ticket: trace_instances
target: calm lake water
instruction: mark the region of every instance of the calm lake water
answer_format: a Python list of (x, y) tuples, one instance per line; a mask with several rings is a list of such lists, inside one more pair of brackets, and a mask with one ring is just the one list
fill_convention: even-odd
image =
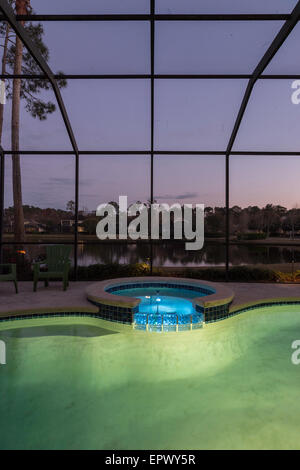
[[(185, 243), (163, 243), (158, 245), (153, 245), (153, 260), (155, 266), (176, 267), (200, 267), (223, 266), (225, 263), (225, 246), (221, 244), (206, 244), (202, 250), (198, 251), (185, 251)], [(131, 264), (146, 262), (150, 260), (150, 246), (144, 243), (130, 244), (106, 244), (86, 245), (79, 245), (78, 252), (78, 259), (79, 265), (84, 266), (95, 264), (108, 264), (112, 263)], [(230, 265), (281, 264), (291, 263), (294, 257), (294, 261), (300, 263), (300, 246), (296, 247), (284, 246), (242, 245), (232, 245), (230, 248)], [(45, 254), (45, 246), (41, 245), (28, 245), (23, 248), (26, 250), (26, 258), (31, 262), (38, 259), (40, 256)], [(14, 253), (16, 248), (11, 246), (5, 246), (5, 262), (14, 262)]]
[[(158, 266), (175, 267), (185, 266), (190, 267), (221, 266), (225, 264), (225, 246), (220, 244), (207, 244), (201, 251), (185, 251), (185, 244), (162, 244), (153, 246), (154, 265)], [(150, 247), (144, 244), (113, 245), (108, 244), (104, 245), (87, 245), (79, 247), (79, 264), (86, 266), (92, 264), (122, 263), (127, 264), (140, 263), (149, 260), (150, 256)], [(291, 263), (294, 257), (295, 262), (300, 262), (300, 246), (295, 248), (278, 246), (254, 246), (236, 245), (230, 247), (230, 257), (232, 265), (247, 264), (272, 264)]]

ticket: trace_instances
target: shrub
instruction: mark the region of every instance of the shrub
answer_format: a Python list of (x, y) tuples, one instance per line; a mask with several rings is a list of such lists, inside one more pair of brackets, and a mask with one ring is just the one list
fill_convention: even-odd
[[(265, 281), (276, 281), (276, 277), (274, 272), (268, 269), (252, 267), (242, 266), (236, 266), (229, 269), (229, 281), (245, 282), (254, 281), (252, 282)], [(197, 270), (187, 269), (185, 272), (185, 276), (187, 277), (212, 281), (224, 281), (226, 277), (225, 269), (211, 268), (201, 269)]]
[(224, 281), (225, 279), (225, 271), (224, 269), (212, 268), (207, 268), (205, 269), (187, 269), (182, 273), (182, 277), (201, 279), (211, 281)]
[[(78, 267), (78, 280), (102, 280), (115, 278), (128, 277), (138, 277), (150, 275), (150, 268), (148, 264), (144, 263), (139, 263), (130, 265), (126, 265), (114, 263), (112, 264), (96, 264), (85, 267), (82, 266)], [(153, 269), (153, 275), (160, 275), (160, 271), (157, 269)], [(71, 278), (74, 278), (74, 271), (72, 270), (71, 274)]]
[(299, 282), (300, 280), (300, 270), (298, 270), (293, 273), (285, 273), (278, 271), (275, 272), (276, 279), (278, 282), (287, 283)]
[[(150, 266), (145, 263), (130, 264), (128, 265), (114, 263), (110, 264), (96, 264), (88, 266), (78, 266), (78, 279), (82, 281), (99, 281), (109, 279), (127, 277), (141, 277), (150, 275)], [(229, 275), (229, 280), (237, 282), (257, 282), (262, 281), (277, 282), (295, 282), (300, 281), (300, 271), (296, 271), (293, 275), (274, 271), (258, 267), (236, 266), (230, 268)], [(192, 268), (164, 270), (163, 268), (153, 268), (153, 276), (167, 276), (191, 278), (216, 282), (220, 281), (223, 282), (226, 280), (225, 268), (213, 268), (202, 268), (196, 269)], [(26, 263), (18, 266), (18, 280), (32, 280), (32, 272), (30, 263)], [(72, 268), (70, 274), (70, 279), (74, 279), (74, 271)]]
[(275, 272), (271, 270), (264, 268), (255, 267), (239, 266), (234, 267), (230, 268), (229, 275), (229, 280), (232, 281), (276, 281)]
[[(85, 267), (78, 267), (78, 280), (101, 280), (126, 277), (141, 277), (150, 275), (150, 268), (148, 264), (142, 263), (130, 265), (112, 264), (103, 265), (97, 264)], [(225, 268), (215, 268), (195, 269), (187, 268), (184, 270), (178, 270), (164, 271), (164, 269), (153, 268), (153, 275), (159, 276), (161, 275), (170, 276), (191, 278), (218, 282), (226, 280)], [(274, 282), (279, 278), (272, 270), (256, 267), (236, 266), (229, 269), (229, 280), (239, 282), (254, 282), (265, 281)], [(72, 272), (71, 277), (75, 274)]]
[(224, 233), (220, 232), (205, 232), (205, 238), (223, 238), (225, 237)]

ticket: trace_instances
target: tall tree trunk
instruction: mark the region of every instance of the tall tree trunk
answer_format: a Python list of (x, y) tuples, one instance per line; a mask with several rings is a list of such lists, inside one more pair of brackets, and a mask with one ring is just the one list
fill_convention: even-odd
[[(2, 62), (2, 75), (5, 75), (6, 73), (7, 58), (8, 42), (9, 39), (10, 27), (8, 23), (6, 25), (6, 31), (4, 44)], [(4, 104), (0, 102), (0, 145), (2, 141), (3, 126), (4, 118)], [(3, 84), (3, 89), (5, 89), (5, 81), (3, 78), (4, 86)]]
[[(25, 241), (24, 217), (22, 197), (21, 169), (20, 162), (20, 156), (18, 153), (12, 156), (13, 174), (13, 188), (14, 210), (14, 221), (15, 241), (21, 243)], [(12, 151), (19, 152), (20, 116), (21, 88), (21, 79), (13, 79), (12, 106), (12, 120), (11, 125), (12, 129), (11, 134)], [(22, 71), (23, 45), (20, 39), (16, 36), (15, 58), (14, 65), (14, 75), (20, 75)], [(27, 14), (30, 4), (30, 0), (16, 0), (16, 15), (22, 15)], [(23, 21), (21, 25), (25, 25)]]
[[(21, 168), (20, 163), (20, 154), (16, 154), (12, 156), (13, 175), (13, 189), (14, 211), (14, 222), (15, 242), (24, 242), (25, 240), (24, 218), (22, 198)], [(18, 152), (19, 150), (20, 117), (21, 86), (21, 79), (13, 79), (12, 106), (11, 137), (11, 143), (12, 151)], [(15, 63), (14, 64), (14, 74), (18, 75), (21, 74), (22, 67), (23, 45), (20, 39), (16, 37)]]

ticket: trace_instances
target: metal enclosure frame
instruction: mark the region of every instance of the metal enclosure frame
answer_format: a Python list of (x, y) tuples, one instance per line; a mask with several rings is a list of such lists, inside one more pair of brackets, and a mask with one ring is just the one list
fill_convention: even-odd
[[(16, 16), (6, 0), (0, 0), (0, 21), (7, 21), (26, 47), (40, 68), (42, 73), (34, 77), (38, 79), (45, 79), (51, 83), (71, 144), (73, 151), (25, 151), (13, 152), (7, 149), (0, 148), (0, 253), (4, 244), (12, 245), (12, 242), (3, 243), (4, 191), (5, 155), (12, 155), (16, 153), (20, 155), (73, 155), (75, 159), (75, 217), (74, 248), (74, 264), (76, 279), (78, 270), (78, 224), (79, 202), (79, 161), (80, 155), (146, 155), (150, 157), (151, 178), (150, 201), (154, 201), (154, 160), (157, 155), (220, 155), (225, 157), (225, 197), (226, 225), (225, 229), (226, 239), (226, 279), (228, 280), (230, 257), (229, 258), (230, 235), (230, 186), (229, 175), (231, 155), (287, 155), (300, 156), (300, 152), (236, 151), (232, 150), (252, 92), (258, 80), (297, 79), (300, 75), (264, 75), (263, 72), (299, 21), (300, 17), (300, 0), (290, 14), (168, 14), (155, 14), (155, 0), (149, 0), (150, 14), (70, 15), (38, 15)], [(151, 84), (150, 100), (151, 104), (151, 114), (150, 149), (143, 149), (138, 151), (118, 150), (87, 151), (79, 149), (72, 128), (57, 82), (60, 76), (53, 73), (29, 37), (19, 21), (94, 21), (98, 22), (121, 21), (148, 21), (150, 25), (150, 55), (151, 69), (150, 74), (101, 74), (63, 75), (67, 80), (80, 79), (112, 79), (149, 79)], [(252, 74), (167, 74), (163, 75), (155, 73), (155, 26), (157, 21), (285, 21), (285, 22)], [(155, 117), (155, 79), (248, 79), (248, 83), (227, 147), (224, 151), (206, 151), (202, 148), (197, 151), (159, 151), (155, 149), (154, 121)], [(1, 75), (0, 77), (9, 79), (18, 78), (35, 78), (30, 75)], [(149, 241), (150, 249), (151, 273), (153, 264), (153, 243)], [(41, 245), (41, 243), (29, 243), (25, 243)]]

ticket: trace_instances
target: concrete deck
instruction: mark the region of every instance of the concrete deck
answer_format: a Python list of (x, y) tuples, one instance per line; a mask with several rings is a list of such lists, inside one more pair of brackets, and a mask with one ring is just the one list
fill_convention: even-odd
[[(93, 282), (85, 282), (71, 283), (69, 288), (65, 293), (62, 289), (62, 284), (54, 282), (46, 289), (41, 282), (38, 287), (38, 291), (34, 294), (32, 282), (19, 282), (19, 294), (15, 294), (13, 283), (8, 283), (0, 283), (0, 316), (5, 316), (10, 313), (21, 311), (51, 311), (58, 309), (61, 311), (97, 311), (97, 308), (91, 305), (86, 298), (85, 289)], [(247, 303), (265, 299), (292, 298), (300, 298), (300, 285), (287, 284), (247, 283), (229, 283), (224, 285), (234, 290), (235, 298), (233, 303), (233, 307)]]
[(229, 285), (235, 294), (235, 297), (231, 306), (235, 308), (239, 305), (251, 302), (260, 301), (265, 299), (292, 298), (300, 298), (300, 284), (291, 284), (259, 283), (241, 283), (231, 282), (227, 284)]
[(15, 295), (13, 282), (0, 283), (0, 317), (8, 313), (12, 313), (20, 311), (34, 311), (41, 310), (50, 312), (56, 309), (63, 311), (78, 311), (84, 309), (83, 311), (93, 311), (98, 312), (97, 308), (92, 306), (87, 300), (85, 294), (86, 287), (92, 283), (89, 282), (71, 282), (67, 291), (63, 291), (61, 282), (50, 282), (49, 288), (45, 288), (43, 283), (39, 283), (37, 292), (33, 292), (33, 282), (18, 282), (19, 293)]

